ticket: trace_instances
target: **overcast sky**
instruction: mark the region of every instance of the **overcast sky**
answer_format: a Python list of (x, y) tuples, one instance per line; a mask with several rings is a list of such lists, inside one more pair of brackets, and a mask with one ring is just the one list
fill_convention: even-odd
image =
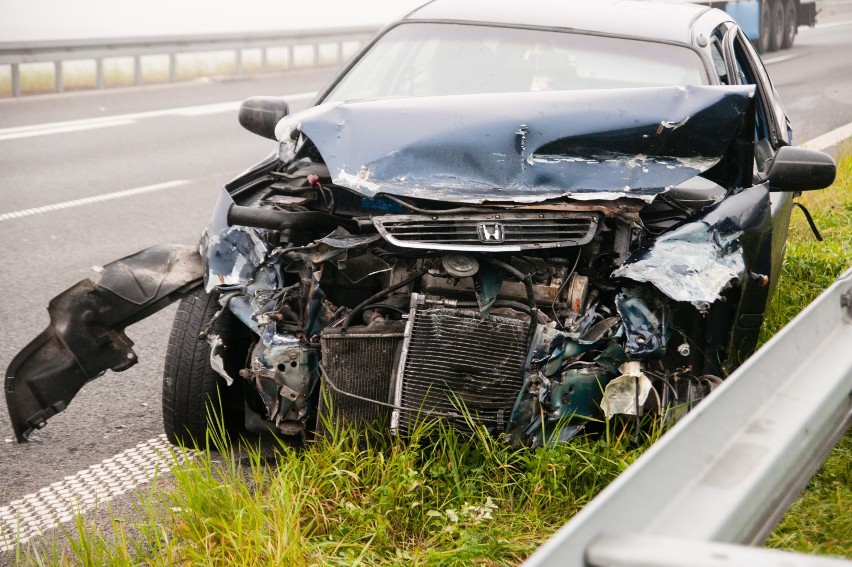
[(378, 26), (402, 15), (426, 0), (147, 0), (0, 0), (0, 42), (139, 36), (271, 30), (374, 24)]

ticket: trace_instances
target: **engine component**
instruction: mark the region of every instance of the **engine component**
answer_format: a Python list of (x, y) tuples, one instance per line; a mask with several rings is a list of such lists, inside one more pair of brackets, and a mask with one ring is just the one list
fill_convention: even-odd
[(479, 270), (479, 264), (474, 257), (462, 254), (449, 254), (442, 259), (442, 264), (447, 273), (455, 277), (461, 278), (474, 276)]
[(327, 430), (331, 423), (342, 423), (356, 427), (364, 423), (373, 423), (381, 427), (387, 427), (389, 412), (387, 408), (364, 400), (366, 399), (389, 403), (391, 381), (403, 335), (405, 325), (403, 321), (376, 322), (370, 326), (353, 327), (344, 332), (337, 328), (326, 328), (321, 335), (322, 365), (324, 384), (320, 394), (317, 425), (320, 432)]
[(300, 433), (304, 430), (309, 412), (308, 401), (317, 379), (317, 360), (315, 350), (309, 348), (297, 339), (276, 334), (268, 345), (259, 341), (252, 354), (251, 368), (243, 370), (241, 374), (248, 379), (252, 380), (267, 410), (268, 418), (283, 434), (292, 435)]
[(430, 306), (430, 301), (420, 294), (412, 294), (411, 314), (405, 330), (405, 339), (395, 387), (395, 404), (406, 409), (392, 412), (391, 430), (405, 433), (411, 431), (418, 421), (428, 417), (430, 412), (459, 416), (455, 425), (462, 430), (468, 430), (462, 412), (467, 412), (474, 423), (485, 425), (490, 431), (499, 432), (504, 430), (509, 419), (513, 404), (523, 383), (522, 372), (528, 349), (529, 316), (518, 311), (518, 316), (492, 315), (481, 321), (479, 311)]

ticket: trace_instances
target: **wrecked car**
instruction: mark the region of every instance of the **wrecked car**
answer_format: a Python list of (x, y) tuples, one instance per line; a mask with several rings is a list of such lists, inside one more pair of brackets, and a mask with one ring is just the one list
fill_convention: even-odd
[(653, 411), (676, 416), (701, 400), (754, 349), (765, 309), (778, 278), (795, 193), (829, 186), (836, 166), (827, 154), (791, 146), (792, 134), (779, 99), (749, 41), (725, 12), (700, 6), (637, 2), (535, 3), (436, 0), (386, 28), (345, 67), (307, 110), (291, 115), (284, 99), (262, 96), (244, 101), (238, 118), (247, 129), (277, 142), (276, 152), (225, 185), (198, 247), (164, 244), (106, 265), (98, 280), (80, 282), (50, 302), (51, 325), (15, 358), (7, 373), (4, 392), (19, 442), (65, 407), (84, 384), (108, 369), (122, 371), (137, 361), (124, 328), (180, 298), (165, 363), (163, 409), (166, 434), (173, 443), (204, 439), (208, 408), (221, 412), (228, 428), (306, 437), (339, 421), (357, 426), (369, 422), (403, 436), (421, 419), (445, 419), (462, 429), (477, 425), (521, 445), (565, 441), (613, 416)]

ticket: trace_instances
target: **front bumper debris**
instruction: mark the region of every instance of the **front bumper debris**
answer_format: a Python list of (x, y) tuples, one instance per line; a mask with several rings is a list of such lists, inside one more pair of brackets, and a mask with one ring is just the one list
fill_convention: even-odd
[(49, 418), (64, 410), (85, 383), (99, 376), (107, 369), (120, 372), (134, 365), (138, 360), (132, 349), (133, 343), (124, 333), (125, 328), (170, 304), (201, 283), (202, 274), (201, 259), (195, 247), (180, 245), (157, 245), (106, 265), (97, 279), (80, 281), (51, 300), (48, 307), (51, 322), (48, 327), (31, 342), (13, 359), (6, 373), (5, 384), (6, 400), (17, 441), (24, 442), (33, 431), (44, 426)]

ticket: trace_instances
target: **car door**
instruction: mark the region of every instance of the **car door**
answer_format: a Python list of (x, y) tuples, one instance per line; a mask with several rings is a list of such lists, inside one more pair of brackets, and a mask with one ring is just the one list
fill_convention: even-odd
[[(750, 42), (739, 28), (733, 27), (725, 37), (726, 57), (730, 76), (735, 84), (751, 84), (756, 85), (755, 182), (762, 182), (778, 148), (791, 143), (791, 133), (788, 119), (778, 96), (760, 59)], [(771, 285), (773, 289), (780, 275), (794, 194), (787, 192), (770, 193), (772, 224)]]
[[(744, 345), (756, 341), (765, 308), (780, 278), (794, 194), (787, 192), (768, 193), (770, 221), (760, 234), (748, 234), (743, 236), (743, 244), (746, 254), (753, 255), (752, 272), (743, 284), (741, 298), (737, 311), (734, 335)], [(729, 83), (733, 85), (755, 85), (755, 163), (753, 185), (767, 184), (766, 175), (778, 149), (790, 143), (790, 133), (786, 116), (761, 60), (745, 35), (737, 26), (731, 26), (724, 35), (722, 49)], [(732, 351), (738, 350), (737, 346), (732, 344)]]

